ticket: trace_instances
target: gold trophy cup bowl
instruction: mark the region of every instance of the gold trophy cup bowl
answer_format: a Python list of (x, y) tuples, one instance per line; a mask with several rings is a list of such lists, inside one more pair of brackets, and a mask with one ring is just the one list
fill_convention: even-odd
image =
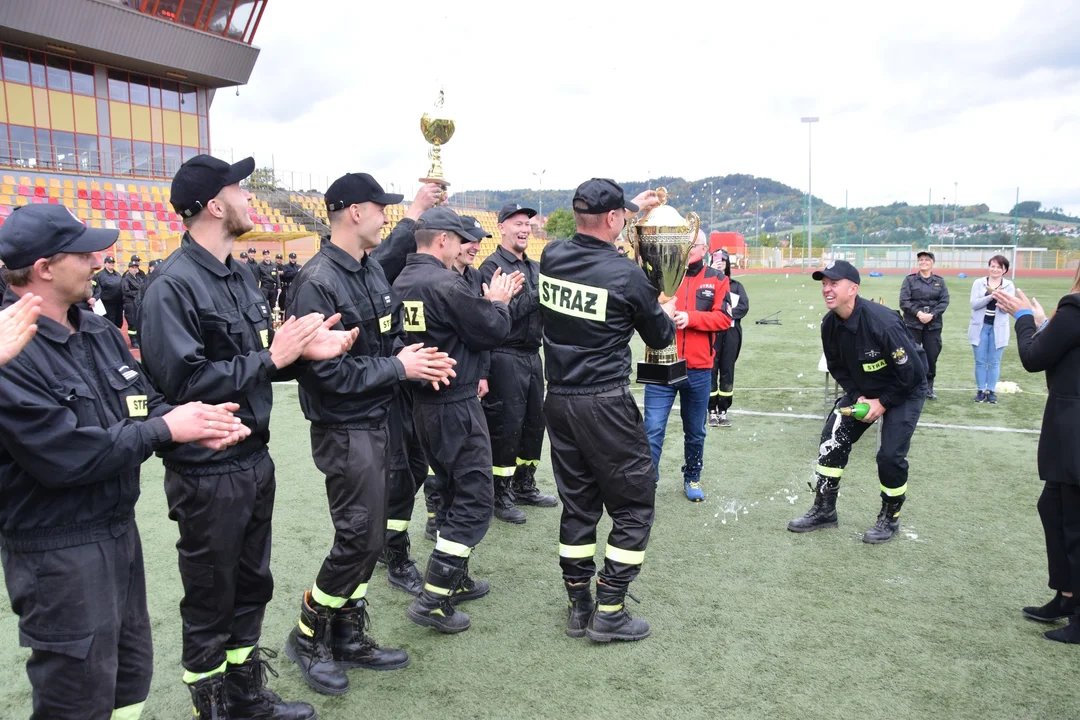
[[(697, 235), (700, 225), (699, 217), (691, 211), (684, 219), (675, 208), (667, 204), (668, 193), (665, 187), (656, 190), (661, 204), (646, 213), (641, 219), (629, 219), (625, 233), (634, 250), (637, 262), (654, 288), (669, 299), (675, 296), (686, 274), (688, 257)], [(675, 342), (663, 349), (646, 348), (644, 361), (637, 364), (637, 382), (670, 385), (683, 381), (687, 377), (685, 360), (679, 358)]]
[(425, 139), (431, 146), (428, 155), (432, 162), (427, 177), (420, 178), (420, 182), (438, 184), (445, 190), (449, 185), (444, 178), (440, 154), (441, 146), (449, 142), (455, 131), (455, 124), (453, 120), (443, 116), (444, 93), (441, 89), (433, 110), (435, 117), (425, 112), (420, 119), (420, 126), (421, 132)]

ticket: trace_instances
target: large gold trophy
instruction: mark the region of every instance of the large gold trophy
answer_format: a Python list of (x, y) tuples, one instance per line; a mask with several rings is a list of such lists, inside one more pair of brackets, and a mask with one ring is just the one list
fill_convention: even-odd
[[(700, 224), (698, 216), (691, 211), (685, 220), (674, 207), (667, 205), (668, 194), (666, 188), (658, 188), (657, 193), (661, 205), (649, 211), (639, 220), (630, 219), (624, 232), (635, 251), (636, 260), (647, 276), (650, 282), (661, 294), (661, 300), (674, 298), (686, 273), (689, 254), (697, 236)], [(674, 342), (665, 349), (646, 348), (644, 361), (637, 364), (637, 382), (670, 385), (683, 381), (687, 377), (685, 360), (678, 357), (677, 347)]]
[(421, 132), (426, 140), (432, 146), (428, 154), (432, 162), (427, 177), (420, 178), (420, 182), (439, 184), (444, 190), (451, 184), (444, 180), (440, 154), (441, 146), (449, 142), (455, 131), (455, 125), (453, 120), (445, 117), (444, 107), (445, 99), (444, 92), (441, 88), (431, 114), (425, 112), (421, 118), (420, 123)]

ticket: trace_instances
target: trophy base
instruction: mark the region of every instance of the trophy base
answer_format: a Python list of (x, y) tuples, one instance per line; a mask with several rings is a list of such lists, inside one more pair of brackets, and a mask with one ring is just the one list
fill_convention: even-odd
[(636, 382), (648, 384), (673, 385), (687, 379), (687, 369), (685, 360), (679, 360), (673, 363), (659, 364), (661, 363), (638, 362)]
[(445, 189), (449, 187), (451, 184), (441, 177), (436, 178), (434, 177), (425, 177), (423, 178), (419, 178), (419, 182), (426, 184), (435, 184), (440, 186)]

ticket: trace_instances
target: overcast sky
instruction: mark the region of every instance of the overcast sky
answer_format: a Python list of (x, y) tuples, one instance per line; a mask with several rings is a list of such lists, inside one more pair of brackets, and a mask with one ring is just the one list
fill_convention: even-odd
[(429, 166), (418, 117), (431, 106), (441, 84), (458, 131), (443, 150), (443, 165), (454, 190), (535, 188), (542, 169), (544, 188), (571, 188), (593, 175), (633, 181), (667, 174), (691, 179), (733, 173), (767, 176), (805, 191), (808, 178), (808, 137), (800, 116), (820, 116), (813, 128), (813, 191), (831, 205), (863, 206), (901, 202), (953, 202), (955, 181), (960, 203), (986, 202), (996, 211), (1010, 210), (1016, 194), (1080, 214), (1080, 41), (1080, 3), (1075, 0), (910, 0), (902, 4), (858, 1), (729, 3), (668, 1), (428, 2), (379, 3), (354, 0), (272, 0), (255, 37), (262, 50), (248, 86), (218, 91), (210, 114), (214, 150), (296, 172), (296, 187), (308, 187), (307, 172), (316, 188), (346, 171), (369, 171), (384, 185), (394, 183), (411, 197)]

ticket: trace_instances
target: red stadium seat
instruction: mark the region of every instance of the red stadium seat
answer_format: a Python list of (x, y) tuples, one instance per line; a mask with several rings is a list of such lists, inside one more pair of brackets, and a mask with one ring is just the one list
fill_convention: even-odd
[(102, 194), (100, 190), (91, 190), (91, 199), (98, 200), (102, 200), (103, 198)]
[(99, 199), (95, 199), (91, 201), (91, 206), (93, 209), (102, 210), (104, 209), (104, 201)]
[(79, 199), (89, 199), (89, 195), (87, 190), (83, 189), (80, 189), (77, 191)]
[(105, 216), (107, 219), (114, 220), (118, 219), (119, 215), (117, 211), (111, 210), (105, 210)]
[(115, 200), (116, 198), (115, 193), (108, 190), (105, 194), (105, 199), (110, 200)]
[(24, 185), (19, 185), (17, 191), (18, 195), (23, 196), (28, 196), (32, 195), (32, 191), (29, 187)]
[(126, 220), (120, 220), (118, 224), (119, 224), (119, 229), (125, 231), (130, 230), (130, 222)]
[(47, 196), (46, 188), (38, 186), (34, 188), (34, 196), (43, 198)]

